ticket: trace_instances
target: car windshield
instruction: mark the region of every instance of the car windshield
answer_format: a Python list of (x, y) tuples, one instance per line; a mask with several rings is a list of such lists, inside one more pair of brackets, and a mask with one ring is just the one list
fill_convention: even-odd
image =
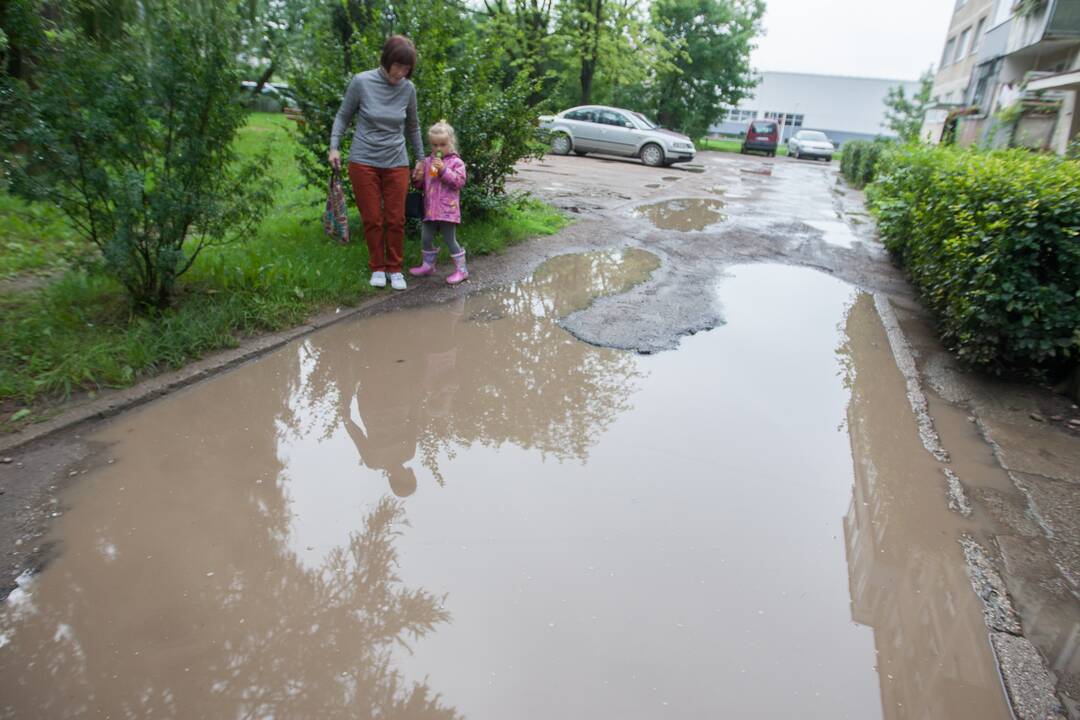
[(775, 128), (774, 124), (770, 122), (754, 122), (752, 125), (752, 132), (764, 134), (773, 132)]
[(636, 113), (632, 113), (637, 120), (647, 129), (654, 129), (658, 128), (658, 126), (641, 113), (634, 112)]
[(828, 137), (823, 132), (807, 131), (799, 134), (799, 139), (803, 140), (825, 142), (829, 141)]

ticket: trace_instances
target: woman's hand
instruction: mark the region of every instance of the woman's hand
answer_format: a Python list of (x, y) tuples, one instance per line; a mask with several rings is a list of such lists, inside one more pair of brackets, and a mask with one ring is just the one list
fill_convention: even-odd
[(336, 170), (341, 170), (341, 155), (339, 150), (330, 150), (328, 154), (328, 160), (330, 165)]
[(415, 166), (412, 173), (412, 180), (415, 182), (419, 182), (423, 177), (423, 161), (418, 161)]

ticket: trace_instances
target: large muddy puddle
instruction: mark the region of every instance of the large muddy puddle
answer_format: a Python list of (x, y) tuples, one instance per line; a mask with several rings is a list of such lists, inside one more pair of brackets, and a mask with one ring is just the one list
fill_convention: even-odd
[(726, 220), (726, 215), (720, 211), (724, 206), (724, 202), (716, 199), (684, 198), (658, 202), (638, 207), (634, 212), (640, 217), (644, 217), (658, 228), (683, 232), (700, 231)]
[(247, 366), (117, 419), (94, 438), (111, 463), (89, 473), (67, 494), (55, 528), (58, 557), (10, 596), (0, 621), (0, 697), (7, 717), (550, 718), (1007, 718), (978, 603), (963, 572), (957, 517), (946, 510), (939, 475), (923, 450), (871, 298), (810, 269), (738, 266), (718, 285), (727, 325), (683, 340), (678, 351), (645, 357), (586, 345), (557, 327), (557, 317), (647, 278), (657, 259), (631, 251), (556, 258), (527, 281), (442, 306), (377, 316), (332, 327)]

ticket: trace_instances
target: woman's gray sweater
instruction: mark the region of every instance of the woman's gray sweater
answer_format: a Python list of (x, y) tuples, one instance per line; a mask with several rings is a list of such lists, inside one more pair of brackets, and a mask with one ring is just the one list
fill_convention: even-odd
[(345, 96), (334, 121), (330, 143), (331, 150), (339, 150), (341, 139), (354, 117), (358, 115), (348, 161), (380, 168), (409, 166), (405, 137), (407, 131), (416, 159), (422, 159), (424, 154), (417, 112), (417, 100), (415, 86), (406, 78), (395, 84), (390, 83), (382, 67), (355, 75), (348, 85)]

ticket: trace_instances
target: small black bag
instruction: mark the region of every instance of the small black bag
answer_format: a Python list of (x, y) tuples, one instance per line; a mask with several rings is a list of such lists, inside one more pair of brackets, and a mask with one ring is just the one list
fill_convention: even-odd
[(425, 206), (423, 193), (419, 191), (409, 191), (406, 197), (405, 208), (405, 214), (406, 218), (422, 220), (424, 218)]

